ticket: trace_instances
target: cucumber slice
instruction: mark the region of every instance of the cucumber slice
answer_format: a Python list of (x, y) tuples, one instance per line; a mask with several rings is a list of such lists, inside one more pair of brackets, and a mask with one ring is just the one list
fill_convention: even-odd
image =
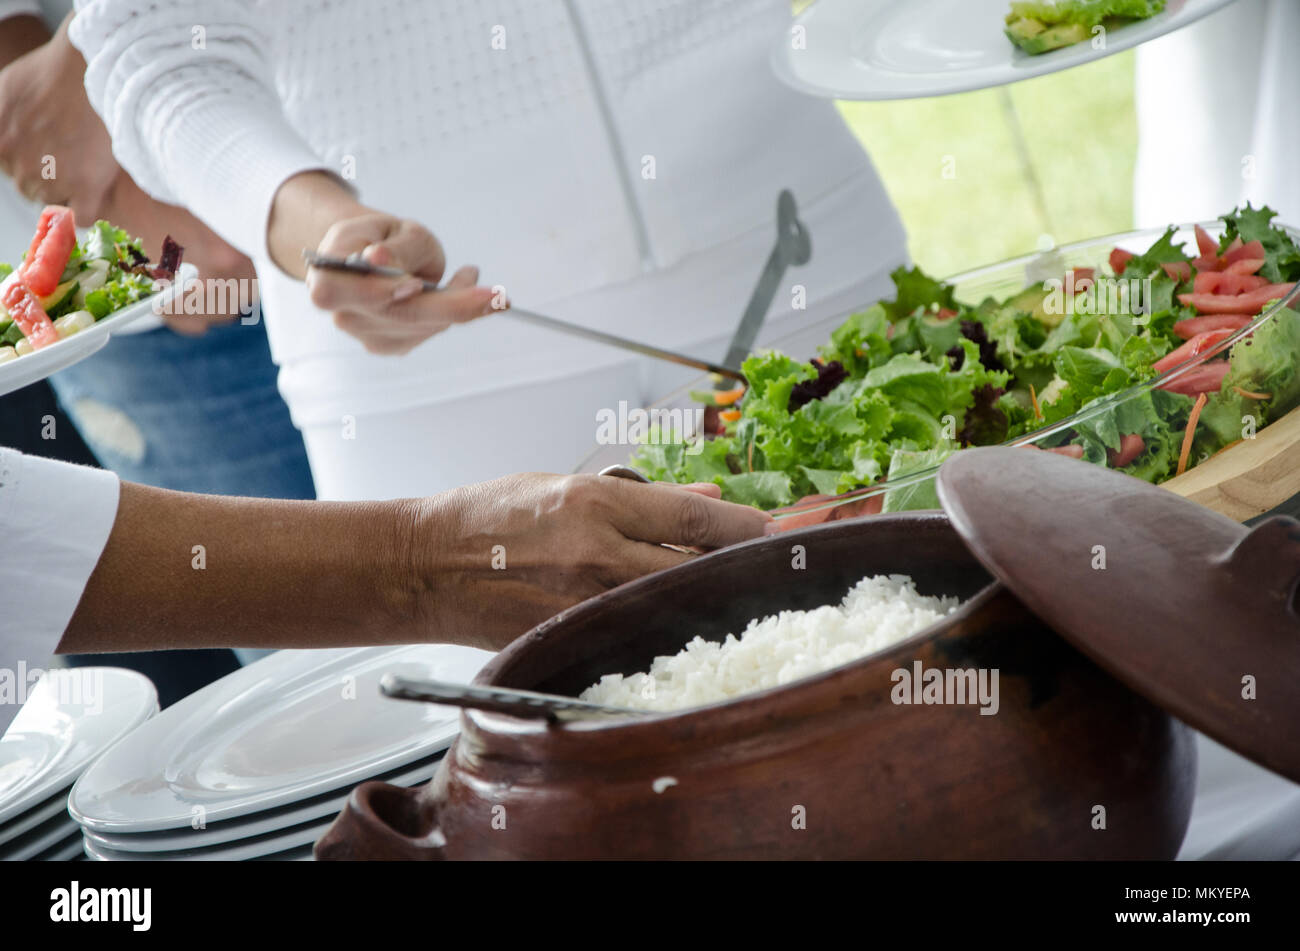
[(79, 283), (75, 278), (61, 284), (49, 295), (40, 299), (41, 307), (52, 319), (69, 310), (72, 305), (74, 297), (78, 289)]

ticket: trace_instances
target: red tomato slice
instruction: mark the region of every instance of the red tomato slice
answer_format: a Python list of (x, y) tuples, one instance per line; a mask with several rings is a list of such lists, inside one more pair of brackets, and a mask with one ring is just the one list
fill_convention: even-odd
[(1256, 274), (1236, 274), (1226, 271), (1216, 273), (1221, 279), (1217, 293), (1230, 295), (1248, 293), (1255, 291), (1268, 286), (1268, 280)]
[(1121, 248), (1116, 247), (1110, 254), (1109, 259), (1109, 264), (1113, 273), (1117, 276), (1123, 275), (1128, 263), (1135, 255), (1133, 253)]
[(1198, 257), (1192, 260), (1191, 265), (1199, 272), (1221, 270), (1223, 266), (1222, 261), (1215, 255)]
[(1243, 243), (1239, 234), (1229, 245), (1224, 251), (1224, 256), (1226, 257), (1228, 253), (1236, 250), (1242, 247)]
[(1224, 263), (1228, 265), (1240, 260), (1251, 259), (1264, 260), (1265, 252), (1260, 240), (1255, 240), (1238, 247), (1229, 249), (1223, 256)]
[(843, 520), (871, 514), (879, 514), (883, 508), (884, 494), (882, 493), (867, 498), (842, 504), (832, 509), (830, 520)]
[(1218, 242), (1203, 228), (1199, 225), (1195, 225), (1195, 233), (1198, 249), (1202, 257), (1218, 256)]
[(1194, 307), (1203, 314), (1258, 314), (1269, 301), (1285, 297), (1296, 285), (1292, 282), (1283, 284), (1267, 284), (1250, 292), (1232, 296), (1221, 294), (1181, 294), (1177, 296), (1181, 303)]
[(1080, 293), (1088, 289), (1095, 281), (1095, 269), (1090, 267), (1083, 267), (1070, 270), (1065, 273), (1064, 279), (1067, 288), (1073, 287), (1074, 293)]
[[(781, 531), (816, 525), (830, 520), (834, 511), (833, 507), (821, 510), (784, 517), (780, 520)], [(836, 497), (832, 495), (815, 494), (803, 497), (794, 503), (794, 507), (828, 501)]]
[(1185, 340), (1190, 340), (1200, 334), (1221, 329), (1230, 329), (1234, 331), (1246, 326), (1253, 320), (1253, 315), (1230, 313), (1213, 314), (1182, 320), (1175, 323), (1172, 328), (1174, 333)]
[[(1199, 332), (1189, 337), (1185, 343), (1153, 363), (1153, 368), (1159, 373), (1163, 373), (1191, 358), (1209, 350), (1218, 343), (1234, 334), (1241, 326), (1222, 326)], [(1230, 319), (1235, 320), (1242, 319), (1235, 315), (1226, 315)], [(1221, 320), (1221, 317), (1199, 319), (1212, 320)], [(1250, 320), (1246, 319), (1242, 326)]]
[(1254, 274), (1261, 269), (1266, 260), (1262, 258), (1257, 259), (1249, 258), (1234, 261), (1230, 264), (1225, 266), (1224, 273), (1241, 274)]
[(36, 233), (24, 261), (18, 270), (20, 278), (39, 298), (53, 293), (76, 245), (75, 221), (71, 210), (61, 206), (48, 206), (42, 212)]
[(1121, 444), (1118, 451), (1108, 449), (1108, 461), (1113, 468), (1124, 468), (1137, 459), (1145, 449), (1145, 443), (1141, 436), (1136, 434), (1129, 434), (1121, 437)]
[(1215, 271), (1201, 271), (1196, 274), (1193, 283), (1193, 292), (1199, 294), (1212, 294), (1217, 293), (1222, 282), (1223, 273)]
[(1268, 285), (1267, 280), (1255, 274), (1243, 274), (1230, 271), (1206, 271), (1197, 273), (1193, 282), (1193, 293), (1203, 294), (1237, 295), (1257, 290)]
[[(947, 308), (940, 307), (936, 315), (939, 320), (948, 320), (957, 315), (957, 311)], [(891, 332), (894, 326), (892, 324), (889, 329)]]
[(1196, 396), (1202, 393), (1218, 392), (1221, 388), (1223, 380), (1230, 368), (1228, 361), (1215, 361), (1202, 366), (1191, 368), (1174, 381), (1162, 384), (1160, 388), (1187, 396)]
[(1191, 275), (1191, 265), (1187, 262), (1165, 262), (1160, 265), (1167, 275), (1172, 278), (1179, 281), (1184, 281), (1190, 279)]
[[(841, 520), (869, 514), (878, 514), (882, 509), (884, 497), (882, 493), (868, 498), (844, 503), (837, 506), (807, 513), (782, 517), (779, 523), (781, 531), (805, 527), (835, 520)], [(838, 496), (815, 494), (802, 497), (792, 507), (830, 501)]]
[(47, 345), (58, 341), (58, 334), (33, 291), (23, 283), (16, 272), (0, 287), (0, 302), (13, 320), (34, 348), (39, 349)]

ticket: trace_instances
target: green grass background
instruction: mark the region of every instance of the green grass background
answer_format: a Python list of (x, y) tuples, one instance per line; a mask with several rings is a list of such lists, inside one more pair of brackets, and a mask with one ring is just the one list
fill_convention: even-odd
[(939, 277), (1042, 248), (1045, 234), (1057, 245), (1132, 228), (1132, 185), (1137, 136), (1133, 97), (1134, 57), (1131, 50), (1079, 67), (1003, 87), (930, 99), (837, 103), (844, 117), (872, 157), (908, 231), (913, 260)]

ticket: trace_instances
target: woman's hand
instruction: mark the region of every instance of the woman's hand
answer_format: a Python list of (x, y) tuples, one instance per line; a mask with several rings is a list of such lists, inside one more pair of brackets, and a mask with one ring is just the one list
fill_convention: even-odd
[[(69, 205), (80, 222), (87, 224), (103, 216), (106, 200), (121, 171), (113, 156), (108, 133), (88, 101), (83, 85), (85, 64), (80, 53), (70, 44), (67, 33), (71, 13), (53, 36), (0, 71), (0, 171), (10, 178), (21, 193), (32, 201)], [(6, 20), (0, 29), (9, 32), (12, 21)]]
[(498, 649), (564, 608), (643, 575), (677, 565), (693, 557), (662, 545), (713, 549), (763, 535), (772, 517), (749, 506), (720, 501), (717, 485), (674, 486), (587, 475), (563, 476), (524, 474), (461, 488), (424, 501), (421, 521), (428, 527), (417, 532), (415, 561), (429, 565), (422, 573), (427, 582), (417, 602), (427, 638)]
[[(493, 289), (476, 286), (479, 271), (473, 266), (462, 267), (438, 291), (424, 292), (423, 281), (441, 282), (447, 262), (439, 240), (420, 223), (372, 210), (357, 203), (339, 181), (324, 173), (312, 172), (295, 176), (278, 189), (269, 224), (268, 241), (272, 258), (286, 273), (306, 278), (313, 304), (332, 313), (336, 326), (360, 340), (372, 354), (402, 355), (427, 339), (457, 323), (468, 322), (505, 306), (505, 301), (494, 301)], [(342, 258), (358, 254), (371, 264), (399, 269), (413, 277), (392, 278), (304, 268), (300, 253), (305, 246), (323, 255)]]
[(291, 501), (189, 494), (124, 483), (112, 532), (57, 650), (61, 653), (216, 647), (300, 648), (443, 642), (497, 649), (564, 608), (641, 575), (681, 563), (692, 556), (661, 547), (660, 542), (711, 549), (762, 535), (771, 518), (758, 510), (717, 500), (718, 487), (647, 485), (605, 476), (515, 475), (422, 499), (356, 503)]

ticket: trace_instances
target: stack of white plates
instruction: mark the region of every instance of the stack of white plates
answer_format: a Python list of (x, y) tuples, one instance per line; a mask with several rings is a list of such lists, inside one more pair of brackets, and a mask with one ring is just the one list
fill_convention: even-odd
[(0, 860), (67, 860), (81, 855), (81, 833), (67, 811), (69, 792), (76, 778), (107, 748), (158, 712), (157, 694), (151, 681), (136, 672), (117, 668), (87, 667), (47, 671), (28, 693), (25, 703), (0, 741)]
[(492, 654), (447, 644), (404, 647), (281, 651), (242, 669), (180, 701), (114, 747), (85, 772), (72, 791), (68, 809), (83, 829), (85, 854), (99, 860), (306, 860), (356, 785), (374, 778), (409, 787), (427, 781), (458, 731), (459, 709), (387, 698), (379, 692), (379, 679), (389, 671), (414, 678), (469, 682)]

